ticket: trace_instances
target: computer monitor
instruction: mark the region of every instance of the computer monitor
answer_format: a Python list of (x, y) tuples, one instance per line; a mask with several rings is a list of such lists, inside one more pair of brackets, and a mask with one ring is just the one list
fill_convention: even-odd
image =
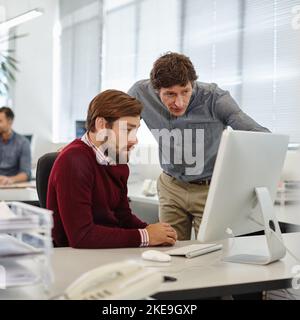
[(82, 120), (78, 120), (75, 122), (76, 138), (78, 139), (82, 137), (85, 133), (86, 131), (85, 124), (86, 122)]
[(27, 134), (23, 136), (27, 139), (28, 139), (28, 140), (31, 145), (32, 140), (32, 136), (34, 135), (31, 134)]
[(274, 200), (289, 141), (288, 136), (278, 134), (242, 131), (225, 130), (222, 136), (213, 174), (209, 192), (197, 238), (201, 242), (206, 243), (224, 239), (234, 236), (249, 234), (261, 230), (265, 230), (268, 248), (268, 255), (256, 255), (242, 254), (225, 258), (226, 261), (243, 263), (266, 264), (280, 259), (285, 255), (285, 251), (279, 226), (274, 210)]

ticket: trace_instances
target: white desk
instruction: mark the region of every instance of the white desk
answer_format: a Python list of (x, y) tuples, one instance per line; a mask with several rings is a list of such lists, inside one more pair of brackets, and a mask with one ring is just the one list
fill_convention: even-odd
[[(159, 297), (164, 298), (178, 298), (185, 299), (251, 292), (260, 290), (287, 287), (289, 281), (292, 277), (292, 267), (297, 264), (290, 256), (287, 256), (281, 261), (276, 262), (268, 266), (258, 266), (227, 263), (220, 261), (221, 251), (191, 259), (179, 257), (172, 257), (172, 262), (168, 264), (153, 262), (143, 261), (140, 256), (145, 249), (136, 249), (90, 250), (59, 249), (55, 250), (54, 263), (54, 268), (56, 276), (56, 282), (53, 288), (53, 293), (57, 294), (60, 292), (77, 277), (85, 271), (103, 264), (118, 261), (125, 259), (135, 259), (142, 262), (146, 266), (157, 269), (165, 275), (169, 275), (177, 278), (177, 282), (166, 283), (161, 286)], [(286, 244), (291, 250), (300, 256), (300, 233), (293, 234), (285, 234), (284, 237)], [(249, 237), (239, 240), (250, 248), (256, 248), (265, 241), (264, 237)], [(180, 242), (175, 246), (187, 245), (189, 242)], [(239, 245), (236, 240), (236, 246), (235, 250), (239, 251)], [(160, 248), (161, 251), (165, 251), (169, 248)]]
[(0, 188), (0, 201), (20, 201), (33, 202), (38, 201), (38, 197), (36, 188), (35, 187), (35, 181), (32, 181), (27, 184), (31, 187), (17, 188)]
[(298, 225), (300, 226), (300, 206), (299, 204), (297, 205), (288, 204), (284, 206), (276, 205), (275, 208), (277, 217), (280, 222), (281, 222)]
[[(122, 249), (88, 250), (83, 250), (68, 248), (59, 248), (54, 250), (53, 261), (55, 280), (50, 296), (61, 294), (68, 285), (85, 272), (102, 265), (127, 259), (133, 259), (142, 262), (145, 266), (156, 269), (164, 275), (172, 276), (177, 278), (177, 282), (169, 282), (162, 284), (155, 297), (169, 299), (195, 299), (253, 292), (285, 288), (290, 287), (293, 276), (292, 269), (298, 263), (288, 255), (283, 259), (267, 266), (261, 266), (226, 263), (221, 261), (221, 251), (212, 253), (191, 259), (179, 257), (173, 257), (171, 263), (160, 263), (141, 260), (141, 254), (145, 249), (140, 248)], [(38, 299), (47, 298), (38, 287), (33, 288), (28, 287), (20, 289), (0, 290), (0, 299)], [(240, 238), (233, 251), (238, 251), (241, 244), (246, 245), (249, 249), (258, 248), (266, 240), (261, 236)], [(283, 234), (287, 247), (300, 257), (300, 233)], [(176, 246), (186, 245), (195, 241), (185, 242), (177, 242)], [(170, 248), (158, 248), (162, 251), (168, 250)]]
[(0, 192), (0, 201), (4, 200), (5, 201), (20, 201), (33, 202), (38, 201), (38, 197), (36, 189), (28, 188), (24, 188), (26, 189), (1, 189)]
[(128, 183), (128, 198), (132, 201), (144, 203), (148, 204), (159, 205), (159, 200), (157, 195), (153, 196), (145, 196), (142, 192), (142, 190), (143, 182), (137, 182), (133, 183)]

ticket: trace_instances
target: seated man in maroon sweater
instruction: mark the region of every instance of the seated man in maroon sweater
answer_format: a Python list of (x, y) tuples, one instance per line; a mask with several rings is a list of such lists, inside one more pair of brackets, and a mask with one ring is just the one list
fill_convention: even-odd
[(108, 90), (94, 97), (89, 106), (86, 124), (88, 132), (80, 139), (75, 140), (62, 150), (55, 162), (49, 179), (47, 199), (47, 208), (54, 212), (54, 223), (53, 236), (55, 245), (59, 247), (66, 246), (77, 248), (112, 248), (169, 245), (173, 245), (177, 238), (176, 232), (169, 224), (161, 223), (147, 225), (134, 215), (129, 206), (127, 195), (127, 181), (129, 173), (128, 162), (130, 151), (137, 143), (136, 132), (140, 124), (140, 115), (143, 107), (137, 100), (122, 92), (114, 90)]

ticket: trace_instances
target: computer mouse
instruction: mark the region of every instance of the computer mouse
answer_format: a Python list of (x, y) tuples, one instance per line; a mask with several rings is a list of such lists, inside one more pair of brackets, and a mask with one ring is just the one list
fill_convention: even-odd
[(145, 260), (147, 260), (161, 262), (167, 262), (171, 261), (171, 256), (165, 253), (161, 252), (157, 250), (147, 250), (142, 253), (142, 258)]

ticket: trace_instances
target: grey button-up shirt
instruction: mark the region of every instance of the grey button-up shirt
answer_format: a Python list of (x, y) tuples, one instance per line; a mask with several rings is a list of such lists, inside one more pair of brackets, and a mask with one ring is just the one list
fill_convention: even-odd
[(13, 131), (12, 135), (5, 144), (0, 137), (0, 175), (9, 176), (14, 176), (20, 173), (26, 173), (29, 180), (31, 177), (31, 157), (30, 144), (27, 138)]
[[(173, 117), (160, 100), (159, 96), (153, 88), (149, 80), (141, 80), (134, 84), (128, 93), (139, 100), (144, 106), (142, 117), (146, 124), (153, 134), (159, 145), (159, 156), (162, 169), (168, 174), (181, 181), (188, 182), (211, 178), (213, 171), (221, 136), (224, 129), (228, 126), (236, 130), (256, 131), (269, 132), (269, 130), (261, 126), (241, 110), (228, 91), (221, 90), (215, 83), (209, 83), (195, 82), (191, 99), (185, 114), (179, 117)], [(152, 129), (164, 130), (162, 129), (174, 130), (174, 141), (169, 144), (158, 135), (156, 130)], [(201, 165), (193, 164), (185, 159), (184, 152), (190, 148)], [(168, 149), (169, 146), (171, 156), (168, 158)], [(185, 133), (191, 131), (191, 137)], [(196, 146), (198, 146), (201, 152), (197, 152)], [(163, 161), (166, 159), (171, 161)]]

